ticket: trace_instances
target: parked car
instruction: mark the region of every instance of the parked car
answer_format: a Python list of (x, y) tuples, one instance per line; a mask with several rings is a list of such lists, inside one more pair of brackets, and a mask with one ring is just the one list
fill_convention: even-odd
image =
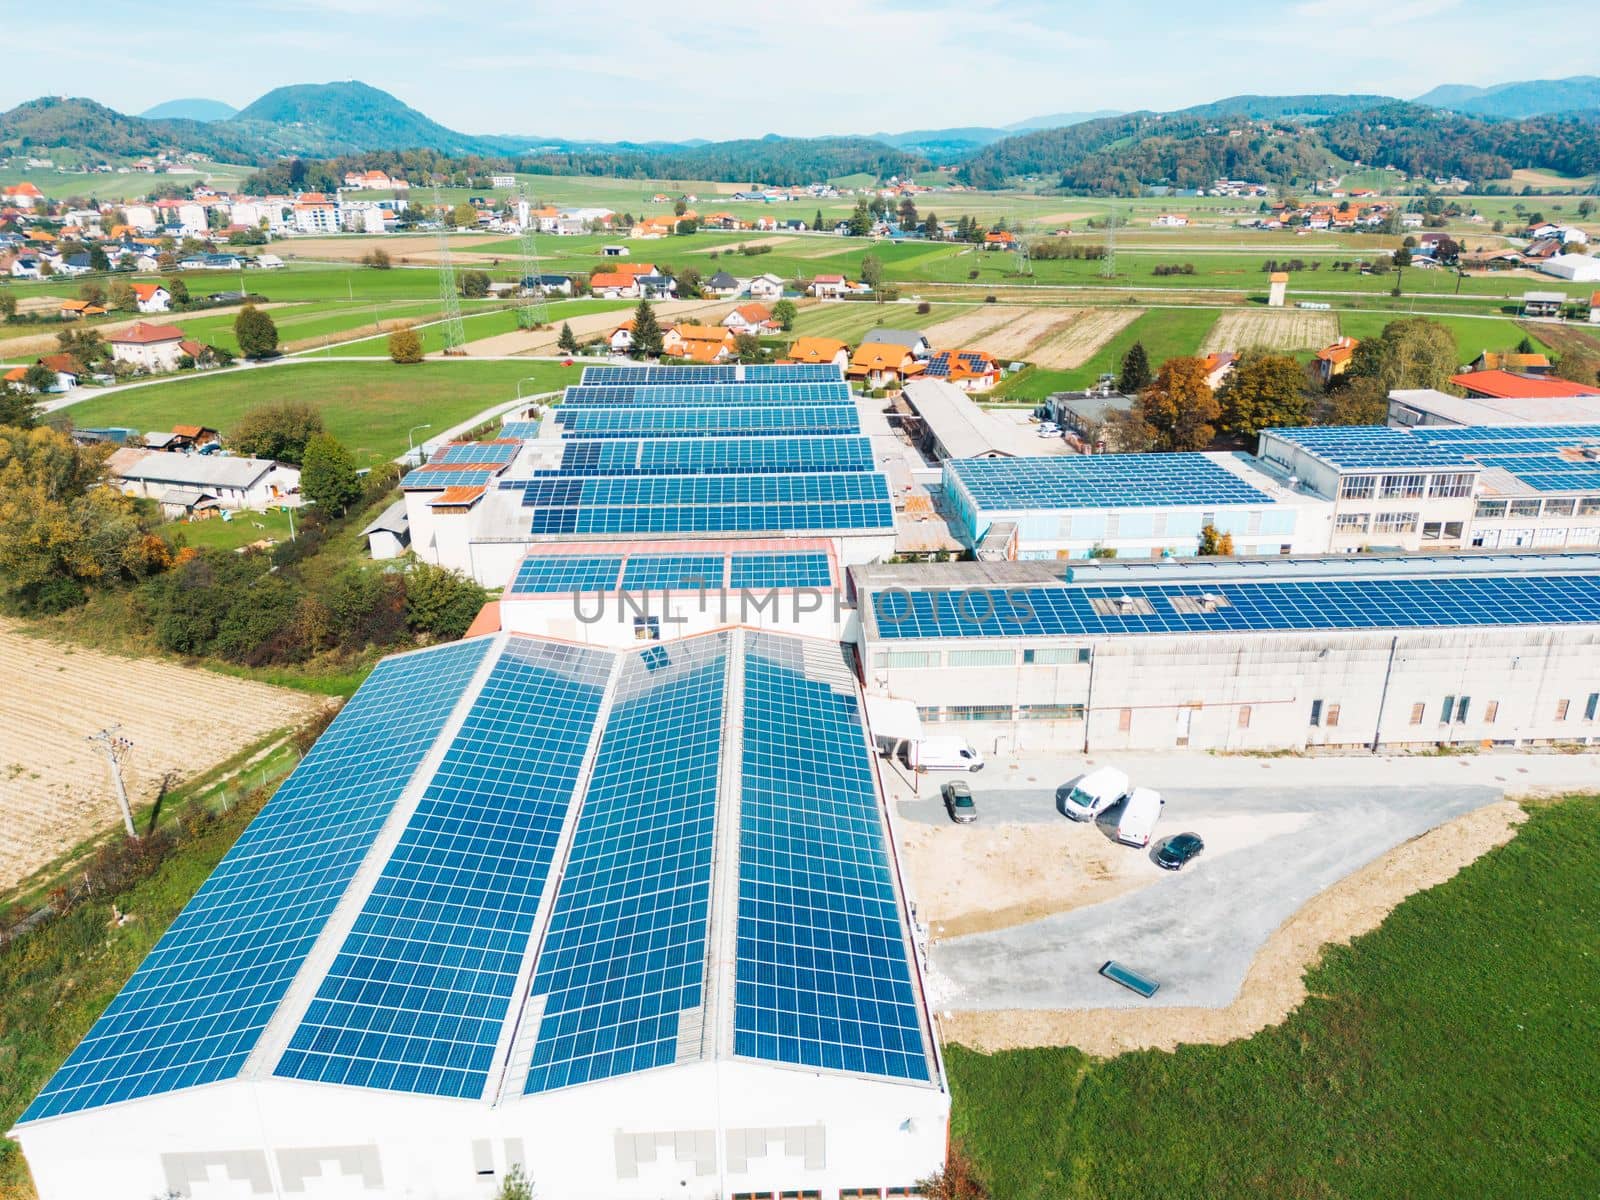
[(1165, 869), (1176, 871), (1181, 869), (1204, 850), (1204, 844), (1199, 835), (1192, 832), (1184, 832), (1172, 836), (1165, 840), (1157, 850), (1155, 856), (1156, 864)]
[(969, 787), (964, 781), (956, 780), (945, 783), (942, 788), (944, 803), (951, 820), (956, 823), (970, 823), (976, 820), (977, 812), (975, 803)]

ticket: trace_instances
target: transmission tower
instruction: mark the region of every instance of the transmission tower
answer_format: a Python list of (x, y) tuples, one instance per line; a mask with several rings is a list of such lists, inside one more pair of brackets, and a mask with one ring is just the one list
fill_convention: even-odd
[(1014, 216), (1011, 226), (1016, 245), (1016, 275), (1021, 276), (1029, 276), (1033, 275), (1028, 239), (1029, 231), (1023, 218)]
[(1115, 278), (1116, 272), (1115, 258), (1116, 254), (1116, 231), (1117, 215), (1114, 210), (1108, 213), (1106, 230), (1107, 234), (1105, 252), (1101, 265), (1100, 274), (1103, 278)]
[(533, 202), (524, 189), (518, 192), (519, 214), (522, 218), (520, 234), (520, 243), (522, 263), (522, 291), (526, 293), (525, 301), (517, 310), (518, 328), (523, 329), (535, 329), (548, 323), (549, 317), (537, 251), (536, 235), (538, 220), (534, 213)]
[(114, 725), (89, 736), (88, 740), (98, 745), (105, 756), (115, 796), (122, 814), (128, 836), (136, 840), (139, 836), (135, 827), (121, 771), (121, 762), (132, 748), (132, 741), (118, 734), (119, 726)]
[(432, 191), (433, 204), (439, 221), (439, 280), (445, 355), (462, 355), (465, 341), (459, 296), (457, 292), (449, 241), (449, 226), (444, 215), (444, 205), (440, 186), (435, 182)]

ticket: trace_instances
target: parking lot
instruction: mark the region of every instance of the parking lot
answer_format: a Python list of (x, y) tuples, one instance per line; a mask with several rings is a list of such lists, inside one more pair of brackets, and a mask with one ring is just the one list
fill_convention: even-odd
[[(939, 799), (939, 785), (954, 776), (933, 774), (915, 781), (899, 768), (887, 771), (900, 851), (918, 922), (927, 928), (929, 997), (940, 1012), (1224, 1007), (1234, 1002), (1259, 950), (1306, 903), (1400, 845), (1512, 793), (1571, 789), (1594, 773), (1590, 757), (1487, 755), (1454, 758), (1236, 758), (1174, 754), (1134, 756), (1115, 762), (1137, 783), (1158, 788), (1166, 801), (1151, 847), (1140, 850), (1115, 842), (1116, 807), (1094, 822), (1074, 823), (1057, 810), (1057, 788), (1105, 760), (999, 761), (964, 779), (972, 787), (980, 814), (975, 825), (952, 826)], [(1156, 867), (1151, 853), (1162, 838), (1183, 830), (1201, 834), (1207, 850), (1180, 873)], [(1111, 958), (1161, 982), (1157, 996), (1147, 1001), (1096, 973)]]

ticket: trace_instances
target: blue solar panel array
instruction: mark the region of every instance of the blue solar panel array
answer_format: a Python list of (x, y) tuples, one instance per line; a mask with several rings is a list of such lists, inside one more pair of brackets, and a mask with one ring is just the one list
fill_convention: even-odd
[(433, 465), (498, 465), (509, 464), (516, 456), (519, 450), (517, 445), (499, 442), (463, 443), (447, 445), (435, 451), (428, 461)]
[(487, 486), (496, 476), (500, 467), (456, 466), (446, 466), (438, 467), (424, 466), (407, 473), (400, 485), (403, 490), (427, 490), (457, 487)]
[(800, 552), (796, 553), (764, 553), (736, 554), (731, 557), (730, 587), (737, 589), (798, 588), (806, 587), (825, 588), (832, 586), (828, 555), (820, 552)]
[(534, 420), (508, 421), (503, 423), (499, 431), (499, 436), (505, 438), (513, 438), (525, 441), (535, 439), (539, 436), (539, 432), (542, 422)]
[(531, 511), (531, 532), (537, 534), (744, 533), (778, 531), (892, 530), (895, 521), (886, 483), (881, 474), (855, 473), (830, 475), (644, 476), (613, 478), (539, 478), (523, 483), (523, 505)]
[(1273, 434), (1301, 445), (1344, 470), (1400, 470), (1413, 468), (1490, 467), (1504, 469), (1535, 490), (1545, 492), (1600, 492), (1600, 462), (1579, 454), (1580, 447), (1600, 447), (1600, 425), (1439, 427), (1421, 426), (1410, 428), (1370, 427), (1274, 430)]
[(565, 437), (600, 438), (702, 437), (860, 434), (859, 416), (854, 405), (811, 405), (796, 409), (734, 407), (621, 409), (579, 409), (563, 413), (559, 408), (555, 410)]
[(1217, 504), (1271, 504), (1273, 499), (1199, 453), (1153, 453), (1001, 459), (959, 459), (946, 462), (946, 472), (964, 488), (980, 510), (1028, 510), (1097, 507), (1140, 507)]
[[(938, 638), (1227, 632), (1232, 631), (1380, 629), (1600, 623), (1600, 575), (1553, 574), (1542, 575), (1388, 578), (1223, 582), (1114, 587), (1075, 585), (1010, 589), (883, 591), (870, 599), (879, 635), (886, 638)], [(1200, 603), (1173, 604), (1186, 598)]]
[(735, 406), (751, 404), (774, 405), (838, 404), (851, 402), (849, 387), (844, 381), (780, 383), (714, 383), (704, 382), (633, 386), (617, 384), (599, 385), (577, 385), (567, 388), (556, 414), (578, 408)]
[(1281, 439), (1298, 445), (1329, 464), (1342, 469), (1390, 469), (1459, 467), (1469, 462), (1460, 451), (1436, 446), (1416, 436), (1412, 431), (1383, 426), (1350, 426), (1277, 429), (1266, 431)]
[(698, 588), (721, 589), (828, 588), (834, 586), (827, 553), (820, 551), (746, 552), (727, 556), (632, 552), (628, 555), (531, 555), (522, 561), (508, 594), (550, 594), (578, 592), (607, 592), (621, 588), (647, 590)]
[(931, 1077), (895, 889), (855, 692), (808, 677), (800, 641), (747, 633), (744, 678), (734, 1052), (742, 1057), (922, 1081)]
[(532, 555), (522, 560), (509, 592), (528, 594), (610, 591), (616, 587), (623, 562), (623, 556)]
[(624, 668), (577, 826), (532, 989), (544, 1008), (524, 1091), (534, 1093), (674, 1063), (678, 1056), (679, 1013), (702, 1006), (716, 813), (721, 764), (729, 633), (651, 648), (651, 658), (635, 654)]
[(725, 578), (725, 557), (721, 555), (683, 554), (631, 555), (624, 570), (620, 586), (624, 590), (698, 589), (721, 589)]
[(842, 378), (839, 368), (831, 364), (782, 364), (736, 365), (731, 364), (700, 366), (683, 365), (661, 366), (591, 366), (584, 368), (582, 385), (637, 385), (747, 382), (752, 383), (792, 383), (833, 381)]
[(672, 438), (639, 441), (618, 439), (563, 442), (560, 467), (533, 471), (534, 476), (573, 475), (810, 473), (875, 470), (870, 439), (850, 436), (802, 437)]
[(395, 803), (440, 731), (492, 642), (477, 639), (383, 661), (237, 842), (21, 1119), (32, 1120), (233, 1077), (242, 1066)]
[(275, 1071), (285, 1077), (457, 1097), (482, 1096), (540, 900), (613, 662), (606, 652), (513, 638), (506, 646), (451, 744)]

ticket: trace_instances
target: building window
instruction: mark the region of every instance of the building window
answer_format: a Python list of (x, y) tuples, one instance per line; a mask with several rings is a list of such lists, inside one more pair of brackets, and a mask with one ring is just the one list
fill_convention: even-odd
[(1424, 495), (1427, 477), (1420, 474), (1396, 474), (1383, 476), (1379, 490), (1378, 499), (1419, 498)]
[(1341, 480), (1340, 491), (1340, 497), (1346, 499), (1371, 499), (1375, 492), (1376, 476), (1368, 475), (1348, 476)]
[(1087, 663), (1090, 659), (1090, 649), (1086, 648), (1044, 648), (1024, 649), (1023, 660), (1025, 665), (1061, 665)]
[(1541, 502), (1538, 498), (1530, 500), (1514, 500), (1510, 502), (1509, 516), (1514, 517), (1539, 517), (1541, 510)]
[(954, 705), (945, 707), (945, 721), (1005, 721), (1012, 719), (1012, 708), (1008, 705)]
[(1377, 514), (1374, 528), (1377, 533), (1409, 533), (1416, 531), (1419, 515), (1414, 512), (1390, 512)]
[(1020, 719), (1029, 720), (1063, 720), (1080, 721), (1085, 718), (1085, 705), (1077, 703), (1068, 704), (1036, 704), (1019, 706), (1018, 713)]
[(1338, 704), (1330, 704), (1326, 709), (1325, 725), (1329, 728), (1335, 728), (1339, 725), (1340, 707)]
[(1555, 718), (1556, 721), (1566, 721), (1570, 703), (1568, 699), (1563, 699), (1557, 702)]
[(1597, 714), (1597, 710), (1600, 710), (1600, 693), (1591, 693), (1588, 697), (1585, 708), (1585, 714), (1584, 719), (1587, 721), (1594, 721)]
[(1424, 719), (1425, 705), (1421, 702), (1417, 702), (1411, 707), (1410, 724), (1414, 726), (1422, 724)]
[(1321, 699), (1312, 701), (1309, 724), (1314, 727), (1320, 725), (1322, 720), (1322, 715), (1323, 703)]
[(1246, 729), (1250, 727), (1252, 712), (1252, 706), (1248, 705), (1244, 705), (1239, 708), (1237, 715), (1237, 727), (1241, 729)]
[(1579, 498), (1577, 513), (1583, 516), (1600, 515), (1600, 496)]
[(1507, 501), (1501, 500), (1478, 500), (1474, 516), (1479, 519), (1500, 519), (1505, 517), (1507, 510)]
[(1546, 498), (1543, 503), (1543, 516), (1548, 517), (1569, 517), (1574, 515), (1576, 498)]
[(918, 706), (919, 718), (925, 723), (939, 723), (942, 719), (942, 708), (938, 706)]
[(1422, 526), (1421, 536), (1423, 541), (1437, 540), (1441, 537), (1442, 529), (1442, 522), (1425, 522)]
[(916, 651), (902, 650), (880, 652), (874, 655), (873, 665), (876, 669), (895, 668), (920, 668), (937, 667), (941, 665), (940, 651)]
[(1498, 710), (1498, 701), (1491, 701), (1486, 704), (1484, 715), (1484, 723), (1491, 724), (1496, 722)]
[(1470, 706), (1470, 697), (1463, 696), (1458, 699), (1456, 707), (1455, 720), (1456, 723), (1465, 723), (1468, 717)]
[(1439, 724), (1448, 724), (1451, 722), (1455, 704), (1455, 697), (1452, 695), (1447, 695), (1444, 699), (1441, 709), (1439, 719)]
[(971, 649), (969, 650), (951, 650), (948, 655), (948, 665), (952, 667), (973, 666), (1016, 666), (1016, 652), (1011, 649)]
[(1429, 496), (1436, 498), (1458, 498), (1470, 496), (1474, 478), (1472, 474), (1460, 473), (1438, 475), (1434, 476), (1429, 487)]
[(660, 641), (660, 627), (659, 618), (651, 616), (640, 617), (636, 615), (633, 619), (634, 638), (639, 641)]
[(1126, 732), (1131, 730), (1132, 708), (1122, 708), (1119, 712), (1119, 731)]
[(1370, 517), (1368, 513), (1363, 512), (1359, 513), (1340, 513), (1336, 515), (1335, 524), (1336, 531), (1346, 533), (1366, 533), (1369, 527)]

